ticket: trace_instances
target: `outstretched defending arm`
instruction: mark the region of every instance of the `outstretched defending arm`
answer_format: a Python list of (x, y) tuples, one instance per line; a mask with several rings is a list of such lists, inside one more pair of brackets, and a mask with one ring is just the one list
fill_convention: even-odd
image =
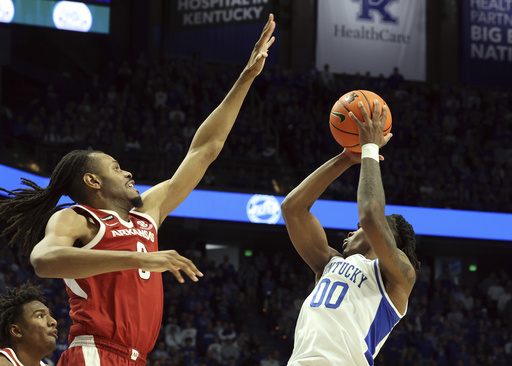
[(256, 43), (246, 66), (232, 88), (220, 104), (199, 127), (191, 143), (188, 153), (172, 178), (159, 184), (145, 192), (142, 196), (144, 204), (140, 211), (150, 214), (160, 226), (167, 215), (180, 205), (201, 180), (210, 164), (215, 160), (221, 151), (238, 115), (243, 102), (256, 76), (261, 73), (268, 55), (268, 50), (275, 40), (272, 34), (275, 28), (275, 22), (271, 13), (259, 39)]

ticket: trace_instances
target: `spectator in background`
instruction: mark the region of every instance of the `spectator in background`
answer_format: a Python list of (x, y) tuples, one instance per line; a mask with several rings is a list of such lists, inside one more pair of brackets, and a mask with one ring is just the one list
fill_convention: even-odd
[(500, 279), (496, 276), (492, 277), (492, 282), (487, 291), (487, 295), (489, 304), (490, 311), (495, 312), (497, 311), (497, 304), (500, 297), (500, 296), (504, 294), (505, 290), (501, 283)]
[(212, 343), (208, 346), (207, 351), (206, 351), (209, 356), (209, 358), (213, 359), (218, 365), (222, 365), (223, 360), (222, 349), (223, 346), (218, 336), (215, 336), (214, 339), (213, 343)]
[(321, 81), (326, 88), (331, 89), (334, 87), (335, 82), (335, 78), (333, 73), (331, 72), (329, 64), (324, 64), (323, 68), (319, 75)]
[(169, 360), (170, 358), (170, 356), (166, 349), (166, 345), (165, 342), (161, 341), (157, 343), (156, 348), (156, 349), (152, 351), (152, 355), (158, 359), (162, 359)]
[(388, 77), (388, 84), (389, 88), (393, 90), (397, 90), (402, 88), (402, 84), (405, 80), (403, 76), (400, 72), (398, 67), (394, 67), (393, 70), (392, 74)]
[(197, 331), (197, 330), (193, 325), (191, 321), (186, 321), (185, 326), (181, 331), (182, 342), (182, 346), (184, 346), (188, 338), (190, 341), (190, 346), (196, 347)]
[(236, 342), (229, 338), (225, 340), (221, 347), (222, 364), (227, 364), (229, 363), (231, 359), (238, 360), (238, 359), (240, 355), (240, 351)]
[(260, 366), (279, 366), (279, 361), (274, 357), (274, 353), (270, 352), (266, 354), (266, 358), (260, 361)]

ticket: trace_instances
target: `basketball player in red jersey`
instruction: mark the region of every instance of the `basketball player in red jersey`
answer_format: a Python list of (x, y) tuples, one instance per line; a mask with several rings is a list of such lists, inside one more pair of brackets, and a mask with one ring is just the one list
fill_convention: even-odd
[[(8, 226), (3, 234), (13, 234), (10, 243), (21, 242), (39, 277), (64, 278), (70, 298), (70, 317), (74, 321), (69, 333), (70, 348), (63, 353), (58, 365), (146, 365), (146, 356), (153, 348), (160, 329), (163, 309), (163, 294), (161, 272), (170, 271), (180, 282), (184, 282), (181, 271), (196, 282), (202, 274), (190, 260), (181, 256), (174, 250), (158, 251), (157, 230), (168, 215), (184, 200), (200, 181), (208, 167), (218, 156), (231, 129), (253, 80), (262, 71), (269, 47), (274, 43), (275, 23), (271, 14), (245, 68), (223, 101), (198, 128), (187, 154), (172, 178), (149, 189), (141, 195), (135, 188), (131, 173), (123, 170), (114, 158), (99, 151), (77, 150), (66, 155), (59, 163), (52, 174), (48, 187), (44, 189), (27, 180), (22, 181), (28, 188), (8, 192), (12, 197), (0, 203), (0, 216), (8, 218)], [(67, 195), (79, 205), (59, 210), (55, 207), (62, 195)], [(44, 238), (38, 242), (38, 234), (45, 228)]]
[(44, 305), (46, 301), (40, 289), (30, 284), (24, 284), (17, 288), (7, 290), (7, 294), (0, 296), (0, 366), (41, 366), (45, 365), (41, 360), (56, 348), (57, 332), (57, 322), (50, 314), (48, 307)]

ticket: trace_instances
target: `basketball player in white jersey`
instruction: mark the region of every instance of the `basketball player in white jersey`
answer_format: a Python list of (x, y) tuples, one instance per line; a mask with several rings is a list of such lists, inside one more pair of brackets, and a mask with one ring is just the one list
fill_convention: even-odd
[(57, 332), (57, 321), (51, 316), (48, 308), (44, 304), (45, 300), (41, 291), (36, 286), (25, 284), (17, 288), (7, 290), (7, 294), (0, 295), (0, 366), (44, 366), (42, 359), (56, 348)]
[[(351, 118), (358, 124), (362, 153), (355, 153), (345, 149), (342, 153), (326, 162), (309, 176), (285, 198), (282, 204), (282, 210), (288, 232), (292, 242), (299, 254), (315, 273), (315, 287), (303, 304), (296, 325), (294, 347), (288, 366), (313, 366), (373, 365), (375, 358), (394, 326), (406, 313), (408, 300), (419, 270), (419, 264), (415, 252), (415, 235), (411, 225), (400, 215), (385, 216), (385, 197), (380, 172), (379, 161), (384, 159), (379, 153), (379, 148), (385, 145), (393, 135), (383, 136), (383, 128), (387, 115), (387, 106), (381, 108), (375, 100), (373, 117), (360, 105), (364, 120), (360, 121), (351, 113)], [(310, 211), (314, 203), (331, 183), (350, 167), (360, 162), (361, 167), (357, 198), (360, 223), (356, 231), (350, 232), (340, 248), (336, 249), (329, 246), (326, 235), (319, 221)]]

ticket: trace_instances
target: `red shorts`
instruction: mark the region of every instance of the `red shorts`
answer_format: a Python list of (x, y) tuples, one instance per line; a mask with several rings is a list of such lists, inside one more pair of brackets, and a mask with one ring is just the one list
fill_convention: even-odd
[(57, 366), (146, 366), (146, 356), (131, 348), (118, 344), (106, 339), (87, 335), (75, 337), (69, 348), (61, 355)]

